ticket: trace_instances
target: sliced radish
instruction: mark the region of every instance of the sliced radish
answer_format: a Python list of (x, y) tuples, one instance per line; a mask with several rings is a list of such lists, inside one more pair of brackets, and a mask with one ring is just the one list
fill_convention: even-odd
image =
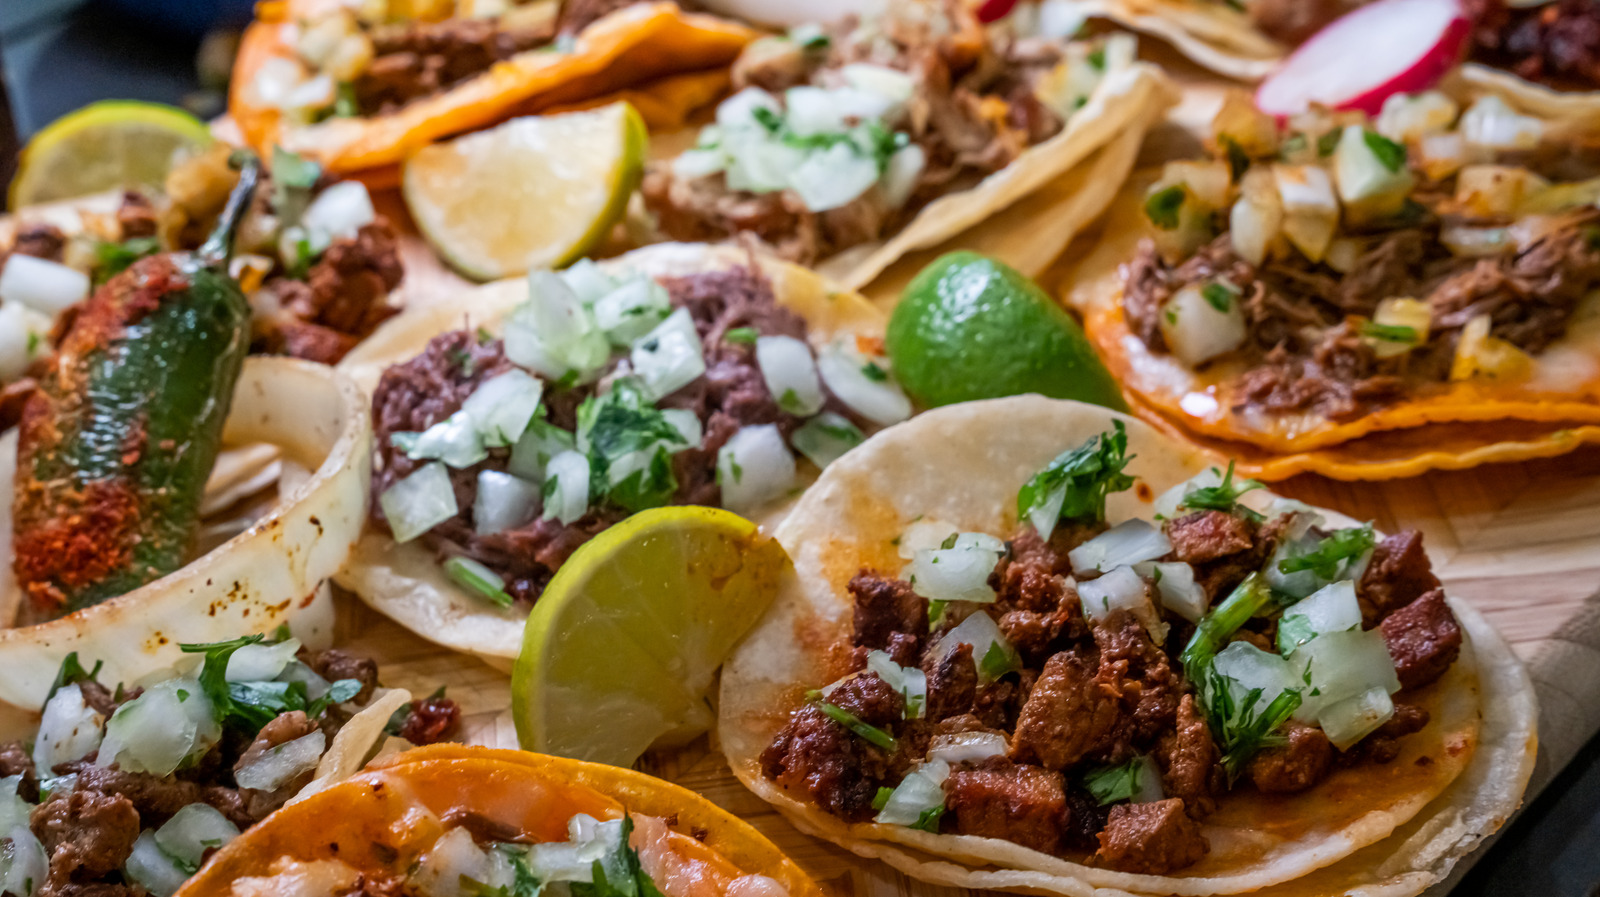
[(1304, 112), (1314, 103), (1334, 109), (1355, 109), (1376, 116), (1386, 99), (1394, 94), (1417, 92), (1430, 88), (1459, 62), (1472, 25), (1459, 0), (1379, 0), (1335, 20), (1299, 47), (1258, 88), (1255, 99), (1260, 110), (1283, 118)]
[(980, 0), (974, 11), (975, 17), (981, 22), (986, 24), (998, 21), (1011, 13), (1017, 4), (1017, 0)]

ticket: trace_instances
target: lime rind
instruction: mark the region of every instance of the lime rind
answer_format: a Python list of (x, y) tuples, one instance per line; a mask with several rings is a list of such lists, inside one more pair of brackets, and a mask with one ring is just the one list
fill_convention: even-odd
[(93, 103), (58, 119), (34, 135), (20, 155), (18, 172), (9, 189), (8, 200), (12, 208), (71, 198), (125, 186), (160, 187), (175, 152), (186, 147), (203, 148), (213, 140), (206, 123), (177, 107), (139, 101), (112, 100)]

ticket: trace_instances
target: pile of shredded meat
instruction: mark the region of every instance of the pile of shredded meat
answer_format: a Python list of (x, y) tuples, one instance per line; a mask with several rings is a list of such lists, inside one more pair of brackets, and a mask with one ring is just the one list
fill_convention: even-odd
[[(218, 810), (239, 828), (246, 829), (283, 805), (313, 778), (310, 770), (271, 793), (236, 786), (232, 775), (274, 748), (321, 728), (330, 740), (349, 717), (335, 706), (315, 720), (298, 710), (280, 714), (252, 735), (232, 729), (202, 760), (167, 777), (98, 765), (94, 753), (48, 770), (38, 770), (22, 742), (0, 743), (0, 777), (20, 776), (18, 795), (31, 803), (40, 798), (40, 780), (54, 776), (76, 775), (74, 786), (59, 791), (31, 811), (30, 827), (49, 855), (48, 881), (35, 884), (34, 897), (141, 897), (147, 892), (136, 884), (124, 883), (123, 869), (142, 830), (159, 827), (186, 805), (202, 802)], [(448, 698), (435, 697), (409, 704), (400, 735), (417, 745), (446, 739), (458, 724), (459, 708)], [(372, 660), (335, 649), (315, 653), (302, 649), (298, 658), (327, 680), (354, 679), (362, 684), (354, 703), (366, 703), (377, 686), (377, 666)], [(93, 680), (79, 682), (86, 702), (107, 720), (123, 704), (141, 695), (142, 689), (113, 692)]]
[[(989, 581), (999, 599), (974, 611), (989, 614), (1021, 655), (1023, 669), (982, 684), (969, 644), (942, 645), (938, 639), (958, 622), (947, 618), (930, 631), (927, 601), (901, 580), (864, 570), (848, 584), (853, 598), (853, 670), (864, 670), (869, 650), (884, 650), (901, 666), (920, 667), (928, 680), (924, 718), (903, 720), (903, 696), (872, 672), (845, 679), (826, 701), (895, 737), (892, 752), (869, 743), (811, 702), (796, 712), (760, 757), (765, 777), (851, 823), (869, 820), (879, 787), (894, 786), (926, 752), (934, 735), (991, 731), (1007, 737), (1008, 754), (951, 766), (938, 831), (1003, 839), (1040, 851), (1136, 873), (1165, 874), (1194, 864), (1210, 849), (1197, 824), (1228, 794), (1220, 754), (1178, 657), (1195, 629), (1173, 614), (1166, 644), (1155, 644), (1143, 624), (1121, 609), (1097, 621), (1083, 615), (1066, 554), (1094, 531), (1058, 530), (1047, 544), (1030, 527), (1012, 540)], [(1457, 657), (1463, 637), (1415, 532), (1407, 531), (1379, 542), (1357, 590), (1366, 628), (1381, 631), (1402, 683), (1393, 718), (1350, 749), (1339, 754), (1320, 728), (1286, 722), (1281, 744), (1254, 754), (1234, 788), (1279, 794), (1303, 791), (1323, 780), (1339, 764), (1390, 763), (1398, 754), (1398, 740), (1427, 724), (1427, 711), (1406, 699), (1441, 676)], [(1263, 523), (1219, 511), (1201, 511), (1163, 523), (1175, 560), (1187, 562), (1214, 602), (1272, 556), (1285, 516)], [(1080, 784), (1085, 770), (1142, 755), (1152, 755), (1160, 769), (1165, 800), (1102, 806)], [(1270, 647), (1277, 622), (1258, 618), (1233, 637)]]
[(960, 26), (951, 33), (932, 35), (928, 22), (887, 17), (874, 30), (859, 28), (853, 18), (831, 27), (825, 49), (790, 41), (754, 43), (734, 66), (735, 88), (755, 86), (777, 93), (794, 86), (827, 83), (845, 64), (868, 63), (911, 73), (916, 84), (906, 117), (908, 137), (925, 151), (927, 162), (905, 207), (891, 210), (877, 191), (869, 191), (843, 206), (823, 212), (810, 212), (790, 190), (759, 193), (730, 190), (722, 173), (696, 178), (679, 177), (666, 162), (651, 166), (640, 191), (664, 234), (683, 241), (714, 241), (740, 234), (754, 234), (784, 258), (806, 265), (882, 236), (913, 216), (923, 205), (943, 194), (970, 186), (983, 176), (1006, 167), (1026, 149), (1060, 132), (1064, 121), (1033, 94), (1033, 81), (1062, 58), (1058, 43), (1027, 37), (997, 47), (964, 7), (946, 3), (947, 15)]

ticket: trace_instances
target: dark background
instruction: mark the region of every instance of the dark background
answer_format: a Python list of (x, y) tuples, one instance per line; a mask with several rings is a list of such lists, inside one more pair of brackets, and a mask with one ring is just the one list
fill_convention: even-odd
[[(94, 100), (112, 98), (144, 99), (185, 106), (205, 117), (222, 111), (219, 85), (202, 83), (197, 62), (203, 36), (213, 30), (240, 26), (249, 16), (249, 0), (0, 0), (0, 53), (16, 126), (22, 139), (55, 118)], [(1524, 894), (1557, 897), (1595, 897), (1600, 894), (1600, 741), (1597, 737), (1489, 849), (1453, 893), (1459, 897), (1493, 897)]]

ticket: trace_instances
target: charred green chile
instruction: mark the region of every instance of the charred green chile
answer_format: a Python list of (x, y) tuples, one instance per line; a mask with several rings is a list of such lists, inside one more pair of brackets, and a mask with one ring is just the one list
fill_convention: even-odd
[(249, 156), (242, 161), (240, 179), (211, 238), (195, 253), (165, 253), (142, 258), (97, 290), (73, 319), (46, 374), (22, 413), (14, 503), (14, 571), (29, 597), (23, 622), (52, 619), (126, 593), (179, 568), (193, 551), (203, 490), (219, 452), (223, 427), (249, 343), (250, 305), (226, 269), (233, 235), (250, 203), (259, 175), (259, 162)]

